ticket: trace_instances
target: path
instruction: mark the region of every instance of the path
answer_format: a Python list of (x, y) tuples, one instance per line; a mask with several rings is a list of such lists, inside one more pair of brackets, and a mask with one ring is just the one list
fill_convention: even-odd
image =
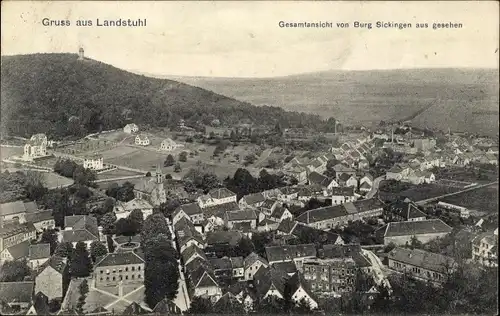
[(118, 181), (132, 179), (143, 178), (146, 176), (143, 174), (139, 174), (141, 175), (133, 175), (120, 177), (104, 179), (95, 180), (94, 183), (101, 183)]
[(377, 194), (379, 187), (380, 184), (382, 180), (385, 180), (386, 176), (384, 175), (374, 179), (373, 184), (371, 189), (366, 195), (366, 199), (368, 199), (372, 198)]
[(489, 183), (467, 188), (466, 189), (455, 192), (449, 193), (438, 196), (414, 202), (419, 205), (423, 205), (443, 198), (459, 194), (466, 192), (471, 191), (478, 189), (496, 184), (498, 184), (498, 181), (494, 181)]
[(269, 158), (270, 154), (273, 152), (274, 148), (270, 148), (263, 151), (259, 158), (255, 161), (253, 165), (256, 167), (257, 167), (263, 163), (264, 163), (267, 158)]

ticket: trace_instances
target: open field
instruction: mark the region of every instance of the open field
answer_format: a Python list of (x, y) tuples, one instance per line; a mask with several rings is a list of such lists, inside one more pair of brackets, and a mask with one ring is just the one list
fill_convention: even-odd
[(442, 199), (443, 202), (449, 203), (465, 207), (479, 212), (483, 212), (489, 214), (493, 214), (498, 212), (498, 184), (487, 187), (484, 187), (479, 189), (470, 191), (447, 197)]
[(407, 197), (413, 201), (417, 201), (424, 200), (455, 192), (461, 191), (461, 188), (457, 188), (455, 187), (436, 184), (422, 184), (411, 188), (398, 194), (403, 197)]
[(124, 177), (128, 176), (132, 176), (139, 175), (139, 173), (131, 171), (119, 169), (115, 169), (113, 170), (98, 174), (97, 177), (98, 180), (108, 179)]
[(6, 159), (12, 156), (22, 156), (24, 151), (22, 147), (7, 147), (1, 146), (0, 149), (0, 160)]
[(45, 184), (48, 188), (53, 188), (61, 186), (67, 186), (73, 184), (74, 182), (73, 180), (59, 175), (55, 173), (51, 172), (43, 172)]

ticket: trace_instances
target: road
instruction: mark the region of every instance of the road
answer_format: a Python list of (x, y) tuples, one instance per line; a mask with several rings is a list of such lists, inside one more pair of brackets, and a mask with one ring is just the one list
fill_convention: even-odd
[[(190, 306), (190, 299), (187, 288), (185, 276), (182, 270), (180, 260), (178, 260), (178, 267), (180, 276), (178, 284), (179, 284), (178, 292), (176, 297), (173, 302), (180, 308), (183, 313), (188, 310)], [(168, 223), (168, 226), (171, 233), (172, 239), (171, 237), (172, 246), (175, 250), (177, 247), (175, 241), (175, 235), (171, 223)]]
[(446, 197), (451, 196), (478, 189), (496, 184), (498, 184), (498, 181), (494, 181), (486, 184), (479, 185), (455, 192), (450, 193), (427, 199), (416, 201), (414, 202), (419, 205), (423, 205), (443, 198)]
[(383, 180), (385, 180), (386, 176), (384, 175), (374, 179), (373, 184), (371, 190), (367, 193), (366, 198), (367, 199), (373, 198), (377, 193), (379, 188), (380, 182)]
[(373, 271), (374, 279), (378, 285), (383, 284), (389, 291), (390, 293), (391, 286), (387, 278), (387, 274), (389, 273), (388, 269), (384, 266), (379, 257), (377, 256), (371, 251), (364, 249), (362, 249), (362, 253), (368, 258), (371, 263), (371, 264)]

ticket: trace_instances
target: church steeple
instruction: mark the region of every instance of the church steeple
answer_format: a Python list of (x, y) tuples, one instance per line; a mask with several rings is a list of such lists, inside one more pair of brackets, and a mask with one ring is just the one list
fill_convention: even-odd
[(78, 53), (78, 60), (84, 60), (84, 51), (83, 47), (80, 47)]
[(164, 180), (161, 168), (159, 164), (156, 167), (155, 178), (156, 176), (156, 182), (159, 184), (163, 183), (163, 178)]

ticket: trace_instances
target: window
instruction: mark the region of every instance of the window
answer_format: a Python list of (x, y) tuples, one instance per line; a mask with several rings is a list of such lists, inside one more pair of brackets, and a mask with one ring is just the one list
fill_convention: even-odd
[(109, 281), (109, 277), (106, 277), (106, 281)]
[(142, 278), (141, 277), (140, 273), (138, 276), (138, 279)]
[(100, 270), (101, 275), (103, 272), (103, 270)]
[(101, 276), (100, 281), (103, 281), (103, 278)]
[(125, 271), (128, 272), (128, 267), (125, 267)]
[(141, 266), (138, 266), (138, 271), (142, 270), (141, 269)]
[(135, 267), (133, 267), (132, 266), (131, 271), (135, 271)]
[(126, 274), (125, 279), (128, 280), (128, 275), (127, 276)]
[(131, 279), (135, 279), (135, 275), (133, 275), (132, 274)]

